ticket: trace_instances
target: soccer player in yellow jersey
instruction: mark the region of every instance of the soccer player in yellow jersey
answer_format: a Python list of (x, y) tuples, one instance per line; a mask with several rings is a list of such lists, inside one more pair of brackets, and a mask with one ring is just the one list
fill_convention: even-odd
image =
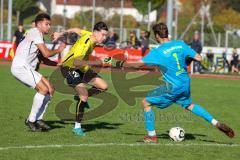
[[(81, 122), (83, 118), (84, 108), (87, 104), (88, 97), (94, 94), (97, 94), (103, 91), (106, 91), (108, 87), (107, 83), (95, 72), (91, 68), (89, 62), (87, 61), (95, 46), (97, 44), (101, 43), (105, 41), (108, 33), (108, 29), (107, 25), (103, 22), (99, 22), (95, 24), (92, 32), (81, 30), (76, 28), (68, 30), (68, 32), (75, 32), (81, 36), (75, 43), (67, 54), (63, 59), (60, 66), (62, 74), (67, 80), (68, 85), (74, 88), (79, 95), (76, 107), (76, 115), (75, 126), (72, 131), (77, 135), (84, 136), (85, 134), (81, 128)], [(87, 91), (86, 84), (93, 86), (93, 87)]]

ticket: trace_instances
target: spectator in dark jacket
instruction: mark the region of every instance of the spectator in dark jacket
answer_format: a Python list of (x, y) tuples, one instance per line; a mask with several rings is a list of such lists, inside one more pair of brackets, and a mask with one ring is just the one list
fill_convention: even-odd
[(110, 31), (109, 35), (106, 40), (105, 43), (108, 44), (115, 44), (117, 42), (118, 38), (118, 37), (117, 33), (116, 33), (112, 31)]
[[(195, 31), (194, 35), (193, 40), (190, 45), (192, 49), (193, 49), (199, 54), (201, 54), (202, 50), (202, 45), (200, 41), (199, 32), (197, 31)], [(195, 72), (199, 72), (197, 73), (201, 72), (201, 63), (197, 61), (194, 61), (193, 66), (193, 71)]]
[(149, 36), (150, 32), (149, 34), (148, 31), (143, 30), (142, 32), (141, 30), (141, 38), (140, 36), (141, 44), (142, 52), (142, 56), (144, 56), (146, 51), (149, 49), (149, 38), (150, 34)]
[(233, 51), (231, 63), (232, 69), (232, 73), (237, 72), (239, 72), (238, 66), (239, 64), (239, 55), (237, 53), (237, 48), (234, 48)]
[(19, 23), (18, 28), (15, 32), (13, 38), (13, 44), (15, 41), (16, 44), (16, 48), (18, 46), (21, 41), (24, 37), (25, 31), (22, 24), (20, 24)]
[(207, 60), (209, 64), (209, 68), (207, 69), (212, 70), (213, 70), (214, 64), (214, 54), (211, 49), (209, 49), (206, 54)]
[(223, 63), (223, 68), (225, 69), (226, 66), (228, 68), (228, 72), (232, 71), (231, 70), (231, 67), (227, 58), (227, 52), (226, 54), (227, 50), (226, 50), (222, 53)]

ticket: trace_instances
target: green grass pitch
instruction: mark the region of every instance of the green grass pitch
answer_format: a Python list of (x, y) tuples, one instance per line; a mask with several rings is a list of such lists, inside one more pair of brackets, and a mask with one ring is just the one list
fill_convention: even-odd
[[(144, 144), (138, 142), (146, 134), (142, 117), (141, 102), (141, 98), (136, 98), (136, 104), (133, 106), (129, 106), (123, 97), (128, 94), (126, 90), (125, 95), (118, 95), (113, 85), (110, 72), (100, 72), (100, 75), (108, 82), (109, 86), (108, 92), (116, 97), (118, 101), (116, 108), (104, 115), (84, 122), (83, 126), (86, 130), (86, 136), (82, 138), (76, 136), (72, 134), (73, 121), (62, 121), (56, 115), (55, 108), (63, 100), (72, 100), (72, 95), (56, 91), (54, 96), (45, 115), (45, 120), (54, 128), (46, 133), (36, 133), (30, 132), (24, 124), (24, 120), (30, 112), (33, 96), (35, 91), (26, 87), (16, 80), (11, 74), (9, 65), (1, 65), (0, 68), (0, 128), (0, 160), (25, 160), (29, 159), (33, 160), (37, 159), (46, 160), (53, 159), (60, 160), (83, 159), (132, 159), (211, 159), (239, 159), (240, 141), (239, 135), (240, 127), (240, 82), (229, 80), (193, 78), (191, 83), (192, 95), (193, 101), (203, 106), (217, 119), (229, 124), (236, 132), (236, 138), (230, 139), (209, 124), (203, 120), (175, 105), (163, 110), (154, 108), (156, 116), (155, 126), (159, 137), (159, 141), (156, 145)], [(177, 143), (170, 140), (169, 139), (166, 131), (175, 126), (179, 126), (185, 129), (186, 135), (185, 141)], [(99, 100), (95, 98), (90, 98), (89, 103), (91, 107), (87, 112), (95, 110), (95, 106), (99, 105)], [(41, 68), (40, 72), (45, 76), (50, 75), (53, 70), (52, 68)], [(119, 81), (119, 88), (122, 94), (124, 93), (124, 86), (129, 84), (130, 81)], [(147, 86), (134, 87), (132, 89), (142, 91), (149, 87)], [(139, 75), (135, 73), (129, 73), (128, 78), (135, 77)], [(74, 112), (74, 104), (70, 108), (70, 112)], [(118, 73), (113, 76), (119, 76), (122, 73)], [(113, 103), (107, 103), (108, 106)]]

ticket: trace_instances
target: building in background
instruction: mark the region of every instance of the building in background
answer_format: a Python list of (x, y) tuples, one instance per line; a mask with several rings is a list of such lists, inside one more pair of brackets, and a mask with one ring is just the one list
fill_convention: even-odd
[[(66, 1), (66, 8), (65, 13), (66, 17), (70, 18), (74, 18), (75, 13), (82, 11), (83, 12), (88, 11), (93, 9), (93, 2), (92, 0), (50, 0), (52, 1), (46, 0), (40, 0), (40, 5), (41, 9), (48, 11), (51, 15), (58, 14), (63, 15), (64, 13), (64, 2)], [(121, 10), (120, 5), (121, 1), (119, 0), (95, 0), (96, 2), (96, 12), (103, 14), (106, 19), (107, 19), (112, 16), (116, 13), (121, 15)], [(124, 15), (131, 15), (139, 22), (143, 21), (143, 20), (147, 19), (146, 17), (139, 13), (137, 9), (135, 9), (132, 3), (132, 0), (124, 0), (123, 16)], [(152, 11), (150, 14), (150, 23), (155, 22), (156, 20), (157, 15), (157, 11)]]

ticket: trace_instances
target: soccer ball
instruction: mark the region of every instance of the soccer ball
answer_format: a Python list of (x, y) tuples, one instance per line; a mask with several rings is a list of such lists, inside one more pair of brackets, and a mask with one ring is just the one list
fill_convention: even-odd
[(183, 141), (185, 137), (185, 132), (183, 128), (179, 127), (174, 127), (170, 129), (169, 134), (170, 139), (177, 142)]

